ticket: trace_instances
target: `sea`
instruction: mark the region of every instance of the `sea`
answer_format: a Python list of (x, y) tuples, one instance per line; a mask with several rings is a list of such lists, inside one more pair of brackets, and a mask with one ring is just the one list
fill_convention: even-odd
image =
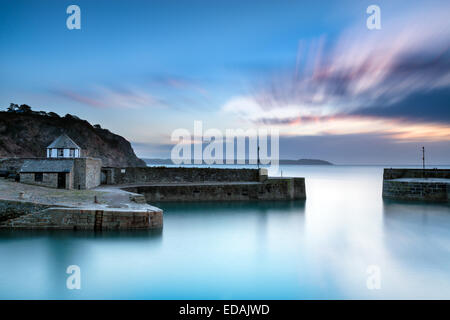
[[(156, 231), (115, 231), (101, 232), (65, 231), (0, 231), (0, 299), (450, 299), (450, 205), (382, 200), (382, 182), (383, 166), (305, 165), (281, 165), (283, 176), (306, 177), (306, 201), (151, 203), (164, 210), (164, 228)], [(74, 266), (80, 289), (73, 288)]]

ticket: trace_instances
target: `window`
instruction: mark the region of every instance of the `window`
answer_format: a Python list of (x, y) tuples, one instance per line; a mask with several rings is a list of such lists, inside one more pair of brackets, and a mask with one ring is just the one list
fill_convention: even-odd
[(64, 157), (64, 149), (57, 149), (57, 157)]
[(69, 156), (73, 158), (74, 156), (75, 158), (75, 149), (71, 148), (73, 149), (70, 149), (70, 151)]
[(34, 178), (35, 182), (42, 182), (43, 180), (43, 173), (35, 173), (35, 174)]

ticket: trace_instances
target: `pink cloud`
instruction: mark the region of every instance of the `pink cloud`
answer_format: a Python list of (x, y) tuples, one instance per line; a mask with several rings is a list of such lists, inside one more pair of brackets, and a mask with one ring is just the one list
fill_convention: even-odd
[(111, 108), (134, 109), (147, 107), (164, 106), (164, 102), (143, 90), (139, 89), (114, 90), (110, 88), (102, 87), (95, 87), (94, 89), (77, 92), (67, 89), (57, 90), (56, 93), (68, 99), (86, 105), (97, 108)]

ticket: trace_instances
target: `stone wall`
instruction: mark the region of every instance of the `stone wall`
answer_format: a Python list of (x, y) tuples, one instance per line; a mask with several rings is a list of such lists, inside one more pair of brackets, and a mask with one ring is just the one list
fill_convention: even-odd
[(130, 184), (153, 183), (170, 183), (193, 182), (221, 182), (244, 181), (255, 182), (259, 181), (259, 171), (256, 169), (229, 169), (189, 167), (128, 167), (126, 168), (104, 168), (110, 170), (109, 175), (111, 184)]
[(138, 186), (133, 186), (122, 188), (126, 191), (143, 194), (147, 202), (150, 203), (157, 201), (233, 201), (264, 200), (302, 200), (306, 199), (305, 186), (305, 182), (304, 178), (271, 178), (263, 182), (250, 182), (244, 183), (240, 182), (228, 183), (209, 183), (187, 184), (171, 184)]
[(92, 158), (74, 158), (74, 170), (73, 189), (89, 189), (100, 185), (101, 169), (102, 163), (100, 159)]
[(305, 178), (293, 178), (294, 184), (294, 199), (306, 199), (306, 195)]
[(73, 176), (73, 188), (76, 189), (86, 189), (85, 186), (86, 167), (84, 161), (74, 161)]
[[(58, 173), (43, 173), (43, 177), (42, 181), (35, 181), (35, 173), (20, 173), (20, 181), (21, 183), (30, 184), (47, 187), (56, 188), (58, 187)], [(70, 173), (64, 173), (66, 176), (66, 183), (65, 188), (67, 189), (71, 189), (73, 185), (73, 175)]]
[(387, 199), (400, 200), (428, 201), (441, 202), (450, 201), (450, 184), (446, 183), (417, 181), (407, 181), (387, 180), (383, 180), (383, 197)]
[(43, 177), (42, 181), (35, 181), (35, 173), (20, 173), (20, 181), (21, 183), (30, 184), (48, 187), (57, 188), (58, 174), (56, 173), (42, 173)]
[(86, 180), (85, 185), (87, 190), (88, 189), (93, 188), (100, 185), (101, 173), (101, 169), (102, 163), (100, 159), (88, 158), (85, 159), (86, 165)]
[(74, 183), (74, 176), (73, 171), (72, 173), (68, 173), (64, 174), (66, 175), (65, 182), (66, 180), (66, 187), (64, 188), (69, 189), (73, 189)]
[(383, 197), (387, 199), (402, 200), (426, 201), (441, 202), (445, 202), (450, 201), (450, 169), (385, 169), (383, 176)]
[(82, 230), (114, 230), (149, 229), (162, 228), (163, 222), (163, 211), (127, 210), (100, 210), (76, 208), (49, 208), (44, 210), (39, 211), (29, 210), (33, 212), (6, 221), (0, 222), (0, 228), (17, 229), (59, 229)]
[(38, 204), (30, 202), (21, 201), (5, 200), (0, 200), (0, 224), (10, 219), (14, 219), (19, 217), (25, 215), (32, 213), (36, 213), (50, 207), (47, 205)]

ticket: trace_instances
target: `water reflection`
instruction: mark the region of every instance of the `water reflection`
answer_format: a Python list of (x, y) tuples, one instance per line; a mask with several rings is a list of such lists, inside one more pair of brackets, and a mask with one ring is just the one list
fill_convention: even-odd
[(416, 226), (424, 225), (437, 226), (441, 226), (448, 229), (450, 225), (450, 220), (448, 219), (450, 210), (450, 205), (443, 203), (441, 204), (437, 203), (415, 202), (401, 201), (387, 200), (383, 200), (383, 213), (388, 218), (387, 222), (397, 221), (410, 224)]
[(283, 212), (289, 214), (291, 209), (295, 210), (299, 212), (303, 211), (305, 207), (305, 200), (298, 200), (294, 201), (243, 201), (221, 202), (216, 201), (206, 202), (157, 202), (153, 205), (163, 209), (165, 213), (172, 215), (185, 214), (187, 208), (190, 215), (195, 214), (205, 215), (206, 218), (212, 214), (220, 214), (231, 215), (235, 213), (253, 214), (257, 212), (265, 214), (274, 210), (278, 210), (282, 214)]
[[(82, 271), (82, 283), (86, 283), (89, 279), (102, 272), (103, 268), (114, 268), (114, 264), (119, 265), (119, 261), (111, 263), (106, 266), (100, 261), (97, 253), (101, 248), (114, 247), (122, 251), (126, 246), (135, 247), (141, 245), (154, 248), (162, 245), (162, 230), (144, 230), (103, 232), (59, 230), (1, 230), (0, 235), (1, 242), (0, 251), (1, 260), (0, 265), (0, 299), (40, 299), (44, 298), (57, 299), (73, 299), (90, 297), (85, 290), (68, 290), (65, 285), (67, 277), (66, 270), (69, 265), (79, 265)], [(126, 259), (126, 253), (121, 253), (121, 258)]]
[[(384, 244), (386, 248), (386, 259), (389, 263), (389, 272), (386, 279), (390, 285), (391, 295), (401, 294), (406, 297), (411, 298), (437, 299), (448, 298), (450, 294), (450, 280), (449, 276), (450, 264), (450, 207), (446, 204), (438, 204), (385, 200), (383, 204), (384, 224)], [(415, 290), (411, 290), (412, 285)]]
[(147, 241), (148, 239), (161, 240), (163, 229), (147, 230), (128, 230), (96, 232), (89, 230), (37, 230), (39, 229), (31, 230), (0, 230), (0, 238), (3, 242), (34, 239), (39, 238), (49, 238), (58, 239), (62, 241), (65, 239), (95, 239), (99, 240), (103, 239), (108, 240), (114, 240), (122, 242), (128, 240), (126, 239), (133, 240), (139, 239)]

